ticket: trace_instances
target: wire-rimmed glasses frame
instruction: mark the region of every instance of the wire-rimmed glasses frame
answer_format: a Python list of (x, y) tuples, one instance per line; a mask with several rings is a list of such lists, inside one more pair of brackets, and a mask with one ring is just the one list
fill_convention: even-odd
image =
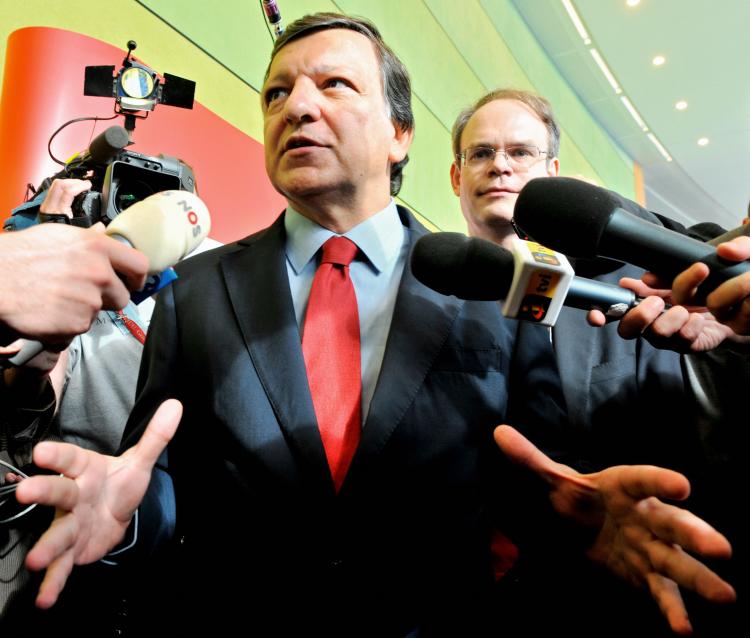
[(475, 168), (481, 168), (494, 161), (497, 154), (502, 154), (509, 165), (515, 170), (519, 172), (527, 171), (534, 165), (543, 159), (548, 157), (549, 152), (541, 149), (535, 145), (518, 144), (500, 148), (484, 145), (469, 147), (457, 155), (456, 159), (460, 166)]

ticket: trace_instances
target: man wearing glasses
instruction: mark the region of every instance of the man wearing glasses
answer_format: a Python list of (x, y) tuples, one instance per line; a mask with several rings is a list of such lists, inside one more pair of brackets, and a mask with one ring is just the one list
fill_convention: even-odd
[[(684, 352), (693, 342), (676, 334), (684, 324), (677, 320), (668, 340), (656, 337), (654, 330), (639, 336), (645, 324), (636, 322), (634, 317), (596, 329), (587, 324), (584, 310), (564, 308), (550, 334), (570, 420), (570, 440), (577, 443), (576, 453), (599, 467), (629, 463), (651, 463), (677, 469), (693, 477), (699, 489), (709, 475), (724, 472), (719, 465), (712, 467), (700, 435), (703, 426), (693, 388), (683, 373), (685, 363), (679, 353), (655, 348), (644, 337), (656, 340), (656, 345), (670, 344)], [(557, 176), (560, 171), (559, 151), (560, 129), (548, 100), (527, 91), (501, 89), (488, 93), (459, 115), (451, 132), (454, 160), (449, 173), (470, 234), (512, 249), (511, 240), (516, 234), (512, 221), (517, 195), (530, 179)], [(512, 607), (528, 630), (531, 622), (539, 623), (537, 633), (559, 629), (571, 602), (557, 586), (544, 584), (551, 570), (581, 577), (568, 591), (583, 592), (598, 603), (590, 606), (585, 628), (579, 615), (572, 622), (578, 635), (596, 635), (596, 627), (614, 611), (607, 601), (633, 596), (624, 588), (613, 592), (611, 581), (592, 580), (584, 565), (561, 564), (558, 557), (545, 557), (532, 566), (522, 554), (514, 573), (499, 584), (504, 597), (521, 596)], [(621, 277), (641, 277), (641, 269), (608, 260), (577, 261), (576, 274), (617, 285)], [(629, 602), (631, 630), (648, 623), (650, 635), (658, 635), (662, 625), (647, 608), (639, 611), (639, 600)], [(624, 208), (661, 226), (661, 221), (652, 213), (623, 198)], [(531, 614), (540, 599), (556, 602), (555, 613)], [(527, 333), (540, 327), (520, 321), (518, 336), (520, 348)], [(710, 519), (715, 509), (702, 502), (691, 504)], [(644, 420), (643, 407), (654, 406)], [(711, 618), (712, 625), (725, 619)], [(662, 301), (650, 299), (643, 305)], [(498, 545), (502, 559), (504, 545)]]

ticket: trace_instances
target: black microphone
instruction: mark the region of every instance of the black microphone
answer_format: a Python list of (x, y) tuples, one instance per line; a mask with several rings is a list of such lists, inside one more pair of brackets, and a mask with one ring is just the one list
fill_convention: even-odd
[(519, 195), (514, 210), (514, 223), (534, 240), (572, 257), (590, 258), (599, 256), (616, 259), (644, 268), (670, 280), (695, 262), (702, 262), (709, 266), (711, 273), (699, 288), (698, 296), (702, 297), (728, 279), (750, 271), (750, 262), (733, 262), (719, 258), (713, 246), (647, 221), (625, 210), (625, 200), (610, 191), (573, 178), (554, 177), (533, 179), (526, 184)]
[[(467, 300), (503, 300), (507, 298), (513, 278), (516, 260), (511, 252), (491, 242), (477, 238), (470, 238), (459, 233), (441, 232), (423, 236), (415, 244), (411, 258), (412, 272), (420, 282), (438, 292)], [(575, 276), (572, 280), (563, 301), (564, 305), (585, 310), (598, 309), (609, 316), (620, 317), (642, 300), (628, 289)]]
[(129, 135), (126, 129), (120, 126), (111, 126), (101, 133), (91, 141), (87, 153), (87, 159), (97, 164), (106, 164), (120, 151), (130, 144), (130, 140)]

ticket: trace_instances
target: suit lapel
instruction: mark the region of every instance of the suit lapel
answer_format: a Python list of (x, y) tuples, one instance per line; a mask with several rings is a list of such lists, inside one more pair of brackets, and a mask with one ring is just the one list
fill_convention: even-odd
[(247, 239), (247, 248), (223, 257), (221, 265), (232, 306), (250, 357), (289, 446), (311, 467), (313, 475), (323, 478), (332, 492), (333, 487), (311, 399), (301, 347), (300, 333), (296, 322), (285, 262), (285, 234), (282, 216), (262, 234)]
[[(375, 460), (404, 416), (450, 333), (454, 322), (464, 302), (435, 292), (418, 282), (413, 275), (407, 259), (399, 289), (383, 361), (359, 448), (351, 466), (347, 480), (364, 471), (367, 465)], [(417, 238), (426, 233), (410, 215), (406, 214), (407, 232), (411, 249)]]

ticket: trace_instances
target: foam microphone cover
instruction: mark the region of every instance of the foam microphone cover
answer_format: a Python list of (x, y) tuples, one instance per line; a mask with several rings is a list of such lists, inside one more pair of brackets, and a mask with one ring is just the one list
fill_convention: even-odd
[(418, 280), (427, 286), (445, 295), (454, 295), (462, 299), (475, 300), (493, 300), (505, 299), (512, 282), (514, 270), (514, 259), (510, 252), (486, 240), (468, 237), (459, 233), (441, 232), (423, 236), (416, 243), (412, 252), (411, 263), (412, 272)]
[(561, 177), (547, 177), (530, 180), (520, 192), (514, 210), (514, 221), (519, 228), (535, 241), (570, 256), (584, 258), (596, 257), (602, 234), (615, 210), (623, 207), (623, 201), (616, 194), (578, 179)]
[(121, 150), (125, 148), (130, 142), (129, 135), (126, 129), (120, 126), (113, 126), (108, 128), (91, 141), (88, 151), (91, 160), (96, 163), (101, 164), (106, 164)]
[(210, 232), (211, 222), (208, 210), (204, 202), (196, 195), (188, 191), (172, 190), (154, 194), (132, 205), (120, 214), (107, 226), (106, 235), (124, 238), (135, 248), (147, 255), (149, 262), (149, 274), (157, 274), (172, 266), (192, 251)]

